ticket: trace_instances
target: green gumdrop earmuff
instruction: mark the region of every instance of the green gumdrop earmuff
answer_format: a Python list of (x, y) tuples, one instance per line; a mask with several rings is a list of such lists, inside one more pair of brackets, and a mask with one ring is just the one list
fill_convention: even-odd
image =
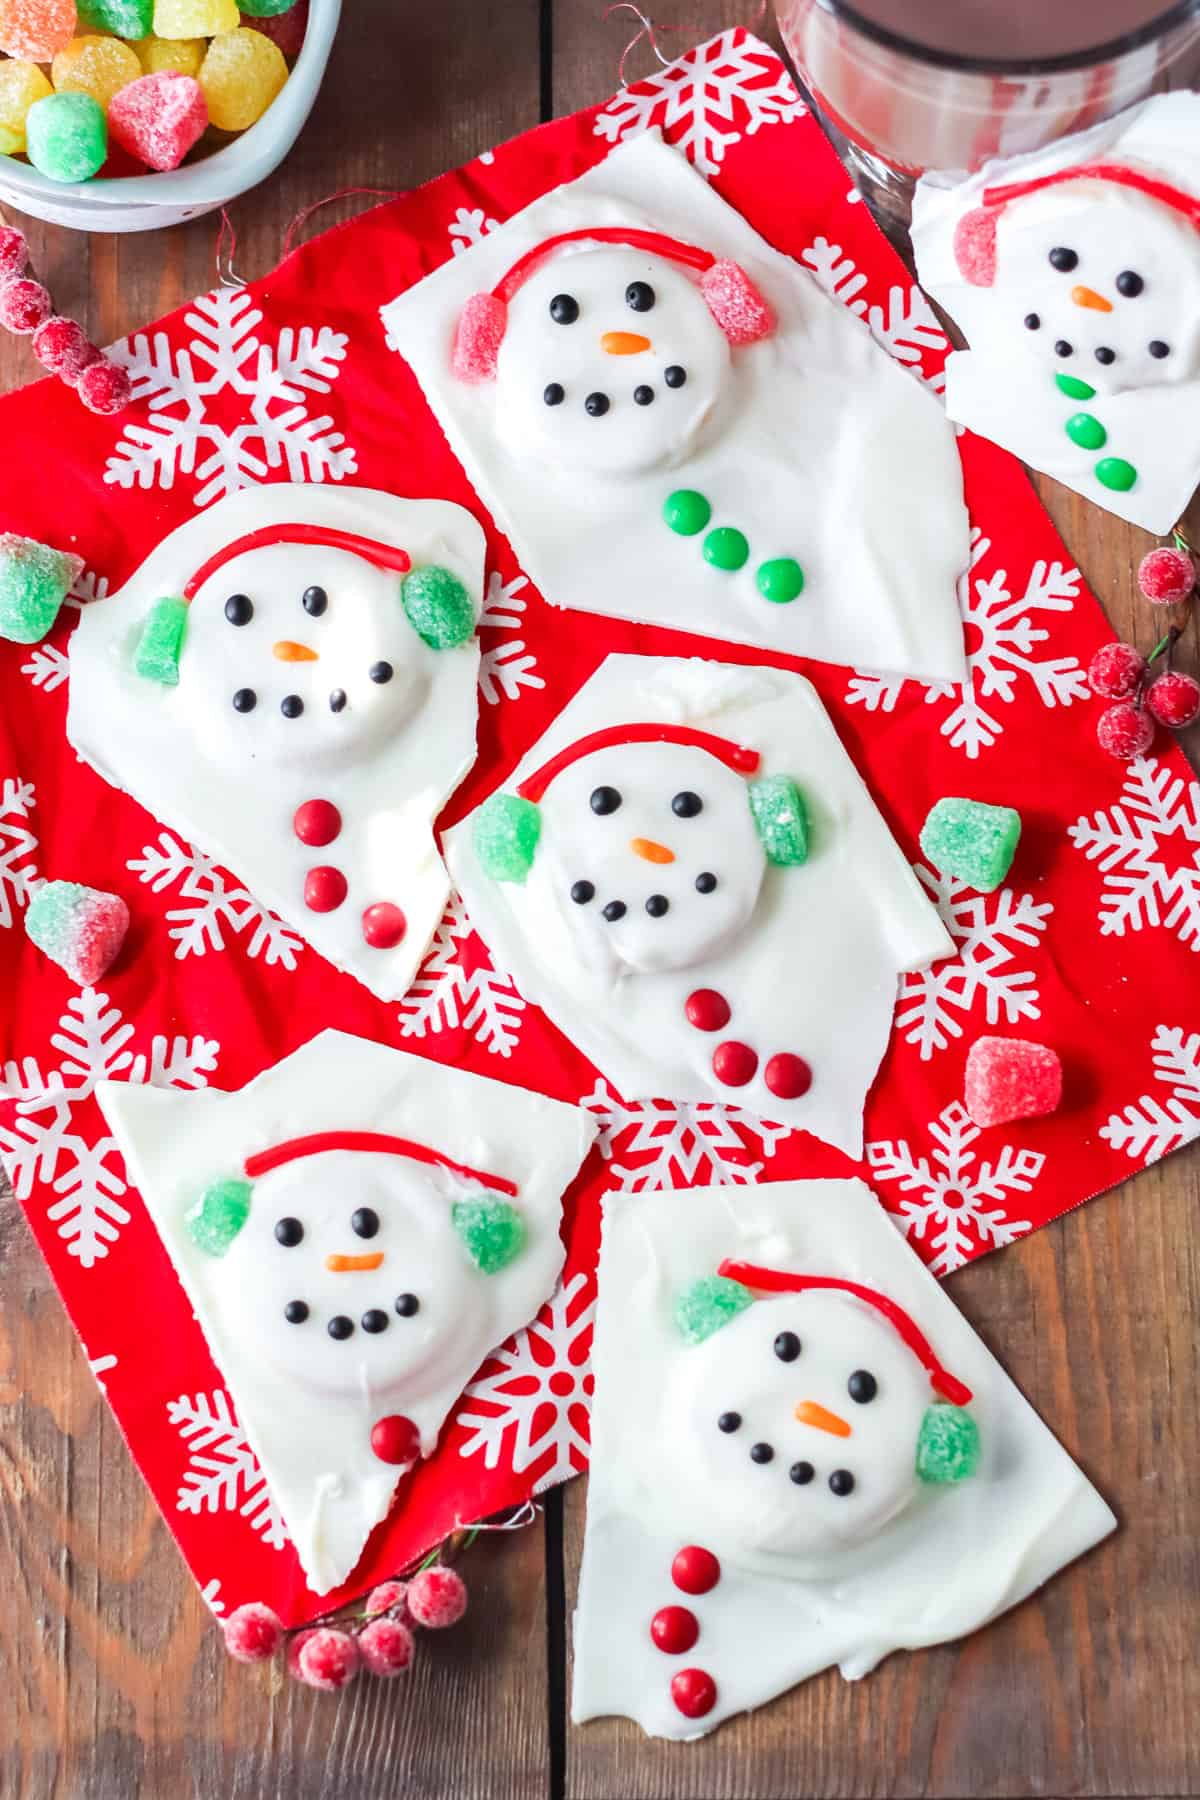
[(253, 1190), (252, 1183), (241, 1178), (227, 1177), (214, 1181), (184, 1216), (185, 1227), (194, 1244), (207, 1255), (218, 1258), (225, 1255), (248, 1218)]

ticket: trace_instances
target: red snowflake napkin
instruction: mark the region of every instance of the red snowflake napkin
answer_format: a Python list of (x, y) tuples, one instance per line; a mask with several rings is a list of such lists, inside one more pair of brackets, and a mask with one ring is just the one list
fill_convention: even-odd
[[(720, 1105), (625, 1104), (499, 972), (458, 908), (448, 914), (417, 983), (399, 1008), (379, 1003), (266, 914), (242, 884), (74, 760), (63, 735), (70, 613), (44, 646), (0, 646), (0, 1145), (32, 1227), (133, 1451), (214, 1610), (261, 1597), (292, 1621), (317, 1611), (200, 1333), (91, 1097), (98, 1078), (234, 1088), (329, 1024), (583, 1103), (602, 1123), (601, 1143), (567, 1201), (568, 1261), (561, 1294), (468, 1385), (433, 1458), (409, 1481), (403, 1510), (373, 1536), (352, 1590), (398, 1568), (452, 1527), (519, 1501), (585, 1466), (587, 1373), (600, 1195), (606, 1190), (852, 1173), (838, 1152)], [(1200, 788), (1173, 748), (1124, 768), (1098, 751), (1083, 668), (1109, 630), (1016, 462), (969, 433), (960, 440), (976, 539), (963, 599), (972, 674), (965, 690), (808, 668), (898, 838), (915, 860), (919, 827), (936, 797), (960, 793), (1021, 808), (1023, 840), (1007, 886), (984, 898), (917, 866), (959, 947), (957, 959), (904, 981), (891, 1047), (868, 1104), (865, 1174), (918, 1251), (939, 1274), (1032, 1230), (1199, 1133)], [(919, 378), (937, 387), (945, 339), (774, 56), (742, 30), (723, 34), (603, 106), (541, 128), (305, 247), (259, 283), (218, 289), (118, 347), (134, 378), (135, 403), (117, 420), (89, 418), (61, 385), (43, 382), (1, 402), (4, 440), (53, 477), (3, 496), (0, 525), (77, 550), (87, 560), (77, 605), (122, 583), (160, 535), (234, 487), (277, 479), (343, 480), (457, 501), (484, 516), (405, 367), (383, 341), (378, 306), (548, 188), (580, 173), (626, 135), (657, 124), (774, 245), (794, 255)], [(491, 550), (482, 642), (480, 761), (445, 816), (456, 818), (498, 782), (609, 650), (711, 654), (751, 662), (751, 651), (547, 608), (485, 516)], [(123, 892), (134, 910), (130, 944), (100, 993), (76, 990), (24, 940), (20, 914), (38, 877), (70, 877)], [(1031, 1034), (1057, 1047), (1068, 1071), (1064, 1109), (1052, 1119), (980, 1132), (961, 1107), (965, 1047), (986, 1029)]]

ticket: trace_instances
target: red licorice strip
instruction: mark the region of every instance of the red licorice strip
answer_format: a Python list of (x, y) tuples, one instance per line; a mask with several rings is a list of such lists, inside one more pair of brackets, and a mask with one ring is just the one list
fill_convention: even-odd
[(1200, 228), (1200, 199), (1149, 173), (1124, 164), (1099, 162), (1076, 166), (1024, 181), (985, 189), (982, 196), (983, 204), (989, 207), (1004, 207), (1011, 201), (1064, 182), (1085, 179), (1099, 179), (1135, 189), (1183, 214), (1195, 228)]
[(407, 1138), (376, 1132), (347, 1130), (320, 1132), (289, 1140), (246, 1158), (244, 1168), (246, 1176), (252, 1180), (295, 1160), (329, 1151), (343, 1150), (392, 1154), (405, 1157), (420, 1163), (442, 1167), (459, 1176), (496, 1191), (514, 1197), (518, 1194), (517, 1184), (509, 1180), (457, 1162), (431, 1147)]
[(652, 743), (672, 743), (701, 749), (712, 755), (732, 770), (747, 775), (757, 772), (761, 759), (759, 754), (724, 738), (690, 727), (665, 724), (633, 724), (605, 728), (587, 735), (556, 754), (519, 785), (517, 792), (521, 797), (534, 802), (540, 801), (552, 780), (575, 761), (598, 750), (629, 744)]
[(849, 1293), (875, 1308), (890, 1322), (927, 1371), (934, 1390), (956, 1405), (965, 1405), (973, 1399), (972, 1391), (940, 1364), (928, 1340), (908, 1313), (895, 1302), (876, 1290), (844, 1279), (809, 1275), (797, 1275), (727, 1259), (719, 1265), (719, 1275), (739, 1282), (749, 1288), (772, 1293), (800, 1292), (817, 1289), (838, 1290)]
[(351, 551), (380, 568), (406, 573), (412, 569), (412, 558), (404, 550), (358, 534), (305, 523), (281, 523), (264, 527), (239, 537), (213, 554), (192, 576), (183, 588), (183, 598), (190, 602), (206, 580), (234, 557), (265, 547), (281, 544), (303, 544), (324, 546)]
[(656, 254), (703, 272), (708, 270), (717, 259), (712, 253), (658, 232), (620, 227), (595, 227), (578, 229), (554, 235), (528, 251), (512, 265), (491, 290), (493, 296), (507, 303), (536, 270), (561, 246), (575, 242), (615, 243)]

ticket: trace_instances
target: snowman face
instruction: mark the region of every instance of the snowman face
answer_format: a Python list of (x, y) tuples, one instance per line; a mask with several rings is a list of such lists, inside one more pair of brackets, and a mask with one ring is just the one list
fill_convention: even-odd
[(702, 1344), (681, 1352), (668, 1403), (676, 1419), (685, 1463), (679, 1479), (700, 1494), (724, 1542), (748, 1551), (797, 1556), (825, 1555), (866, 1541), (907, 1506), (919, 1489), (914, 1463), (921, 1424), (932, 1394), (925, 1371), (891, 1326), (869, 1306), (844, 1294), (817, 1291), (757, 1301)]
[(397, 573), (376, 568), (355, 554), (327, 546), (276, 545), (249, 551), (228, 561), (202, 585), (190, 605), (176, 693), (197, 741), (206, 755), (245, 768), (248, 759), (281, 767), (346, 762), (379, 745), (412, 718), (425, 696), (427, 677), (420, 660), (421, 645), (403, 613)]
[(359, 1396), (404, 1382), (420, 1393), (452, 1352), (462, 1313), (477, 1303), (475, 1272), (451, 1225), (451, 1200), (421, 1168), (386, 1154), (330, 1151), (284, 1165), (255, 1181), (249, 1217), (223, 1260), (223, 1276), (238, 1299), (246, 1350), (263, 1358), (291, 1383), (333, 1395)]
[(729, 372), (729, 346), (691, 275), (669, 261), (629, 249), (586, 249), (552, 258), (513, 296), (497, 364), (496, 395), (498, 426), (509, 447), (524, 460), (546, 459), (549, 466), (605, 474), (627, 474), (669, 465), (681, 457), (716, 404)]
[(745, 927), (755, 909), (766, 861), (751, 815), (745, 779), (699, 748), (670, 744), (616, 746), (579, 758), (554, 779), (543, 798), (542, 833), (532, 878), (567, 924), (586, 964), (605, 973), (659, 971), (687, 967), (711, 956)]
[(1141, 195), (1103, 189), (1103, 202), (1094, 183), (1075, 190), (1054, 189), (1014, 201), (998, 222), (996, 296), (1006, 342), (1040, 358), (1053, 372), (1076, 377), (1101, 392), (1171, 384), (1194, 378), (1200, 366), (1200, 234), (1169, 209)]

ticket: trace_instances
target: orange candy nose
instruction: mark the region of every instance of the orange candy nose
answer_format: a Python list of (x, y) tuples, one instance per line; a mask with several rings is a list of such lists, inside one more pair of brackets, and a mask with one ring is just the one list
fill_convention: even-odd
[(286, 662), (294, 662), (315, 661), (319, 659), (319, 653), (307, 646), (298, 642), (289, 640), (278, 640), (273, 646), (273, 655), (279, 660)]
[(1083, 285), (1076, 285), (1071, 292), (1072, 301), (1078, 306), (1095, 310), (1106, 313), (1112, 312), (1113, 307), (1111, 302), (1091, 288)]
[(663, 865), (671, 863), (675, 860), (674, 853), (664, 845), (641, 837), (636, 837), (630, 840), (630, 847), (634, 854), (649, 862)]
[(325, 1260), (327, 1271), (336, 1272), (370, 1271), (378, 1268), (384, 1260), (383, 1251), (358, 1255), (328, 1254)]
[(805, 1400), (796, 1406), (794, 1415), (797, 1421), (840, 1437), (849, 1437), (852, 1433), (852, 1428), (845, 1420), (813, 1401)]
[(629, 355), (643, 352), (651, 349), (651, 340), (645, 336), (637, 333), (619, 331), (610, 331), (603, 334), (600, 341), (602, 349), (608, 354), (619, 355)]

